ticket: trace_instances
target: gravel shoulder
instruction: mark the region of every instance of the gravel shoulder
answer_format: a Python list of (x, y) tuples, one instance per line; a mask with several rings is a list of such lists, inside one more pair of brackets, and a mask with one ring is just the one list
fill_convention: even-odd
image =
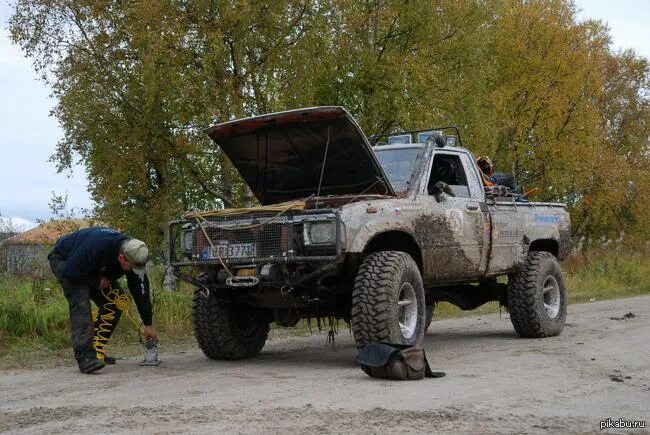
[[(632, 298), (569, 306), (568, 324), (561, 336), (542, 340), (516, 338), (507, 313), (434, 321), (423, 340), (432, 369), (446, 371), (445, 378), (408, 382), (387, 381), (368, 378), (354, 363), (356, 352), (348, 330), (338, 332), (334, 347), (326, 343), (326, 331), (307, 337), (272, 337), (257, 359), (233, 362), (207, 360), (199, 350), (169, 353), (161, 349), (162, 364), (158, 367), (139, 367), (139, 358), (124, 359), (94, 375), (81, 375), (74, 365), (36, 370), (0, 370), (0, 432), (33, 433), (109, 432), (113, 433), (312, 432), (366, 432), (375, 433), (398, 432), (515, 432), (599, 432), (599, 422), (605, 418), (650, 421), (650, 296)], [(648, 433), (649, 428), (629, 430), (633, 433)]]

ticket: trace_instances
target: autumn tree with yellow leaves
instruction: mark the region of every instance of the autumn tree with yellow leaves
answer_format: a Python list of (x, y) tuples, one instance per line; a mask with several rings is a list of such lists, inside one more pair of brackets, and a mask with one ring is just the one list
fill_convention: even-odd
[(576, 235), (616, 234), (623, 230), (643, 241), (650, 238), (647, 199), (650, 195), (647, 171), (649, 160), (649, 62), (631, 51), (613, 52), (607, 28), (601, 22), (576, 20), (576, 6), (569, 0), (524, 1), (520, 0), (418, 0), (405, 2), (386, 0), (288, 0), (272, 2), (198, 0), (190, 2), (114, 2), (103, 0), (18, 0), (9, 26), (13, 37), (52, 90), (57, 103), (54, 113), (65, 132), (52, 157), (62, 171), (78, 160), (86, 168), (99, 219), (163, 246), (166, 223), (187, 209), (242, 205), (252, 201), (238, 176), (227, 160), (205, 136), (202, 130), (217, 121), (314, 105), (342, 105), (350, 111), (368, 134), (458, 124), (465, 144), (476, 154), (492, 154), (498, 171), (513, 173), (525, 188), (538, 187), (537, 199), (568, 202)]

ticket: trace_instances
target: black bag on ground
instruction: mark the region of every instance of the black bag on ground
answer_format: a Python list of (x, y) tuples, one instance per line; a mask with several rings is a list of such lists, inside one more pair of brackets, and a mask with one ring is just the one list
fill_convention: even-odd
[(360, 364), (363, 371), (368, 375), (372, 377), (400, 380), (418, 380), (427, 377), (441, 377), (445, 376), (445, 372), (432, 372), (429, 365), (423, 348), (418, 345), (413, 346), (384, 343), (370, 343), (363, 348), (357, 356), (356, 361)]

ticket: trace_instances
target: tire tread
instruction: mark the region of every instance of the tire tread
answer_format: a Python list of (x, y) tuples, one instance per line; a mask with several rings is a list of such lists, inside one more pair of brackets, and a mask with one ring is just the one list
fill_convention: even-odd
[(193, 295), (193, 327), (196, 340), (201, 350), (208, 358), (224, 360), (238, 360), (256, 356), (262, 349), (268, 336), (269, 328), (269, 322), (258, 322), (254, 335), (245, 337), (238, 333), (234, 317), (235, 313), (231, 311), (231, 302), (216, 298), (211, 292), (207, 297), (198, 288)]
[(558, 263), (552, 253), (541, 251), (534, 251), (529, 253), (525, 262), (521, 269), (510, 277), (508, 288), (508, 308), (513, 326), (518, 335), (525, 338), (539, 338), (557, 335), (561, 332), (566, 314), (566, 296), (561, 275), (559, 282), (561, 286), (561, 312), (557, 315), (561, 317), (562, 324), (558, 331), (543, 317), (547, 314), (540, 311), (537, 300), (539, 290), (538, 285), (540, 272), (546, 262)]
[[(390, 342), (395, 340), (391, 335), (391, 306), (394, 302), (394, 288), (399, 285), (400, 276), (404, 270), (413, 269), (419, 274), (417, 266), (409, 254), (398, 251), (379, 251), (368, 255), (363, 261), (356, 275), (352, 299), (351, 325), (354, 338), (358, 348), (373, 342)], [(424, 334), (422, 330), (422, 334), (418, 333), (416, 337)], [(420, 277), (420, 287), (422, 286)]]

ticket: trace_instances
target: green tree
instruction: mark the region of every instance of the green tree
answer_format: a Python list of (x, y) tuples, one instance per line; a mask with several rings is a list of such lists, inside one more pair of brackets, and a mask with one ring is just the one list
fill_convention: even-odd
[(567, 201), (572, 211), (575, 231), (581, 235), (624, 230), (648, 233), (648, 207), (642, 199), (650, 192), (645, 170), (648, 166), (648, 62), (630, 52), (612, 53), (607, 28), (597, 21), (578, 22), (574, 4), (568, 0), (409, 0), (287, 0), (272, 2), (198, 0), (191, 2), (112, 2), (104, 0), (18, 0), (10, 25), (12, 35), (52, 89), (57, 102), (54, 113), (66, 133), (52, 157), (62, 171), (79, 159), (86, 169), (98, 219), (163, 247), (166, 223), (186, 209), (246, 205), (253, 200), (224, 155), (207, 139), (202, 130), (214, 122), (300, 107), (329, 104), (346, 106), (369, 134), (452, 124), (460, 125), (465, 144), (476, 153), (493, 155), (498, 169), (515, 174), (521, 185), (540, 188), (538, 199)]
[(300, 43), (304, 33), (300, 29), (314, 9), (299, 1), (264, 5), (243, 1), (220, 3), (209, 1), (187, 2), (139, 2), (121, 3), (98, 0), (18, 1), (10, 26), (13, 38), (34, 61), (34, 65), (53, 90), (57, 103), (53, 113), (63, 126), (65, 135), (52, 158), (62, 170), (70, 168), (77, 155), (85, 167), (90, 181), (89, 190), (97, 206), (95, 210), (100, 220), (162, 245), (167, 222), (189, 207), (235, 206), (247, 200), (246, 191), (225, 158), (204, 136), (202, 129), (216, 122), (272, 109), (277, 93), (270, 85), (278, 69), (273, 65), (286, 55), (287, 49)]

